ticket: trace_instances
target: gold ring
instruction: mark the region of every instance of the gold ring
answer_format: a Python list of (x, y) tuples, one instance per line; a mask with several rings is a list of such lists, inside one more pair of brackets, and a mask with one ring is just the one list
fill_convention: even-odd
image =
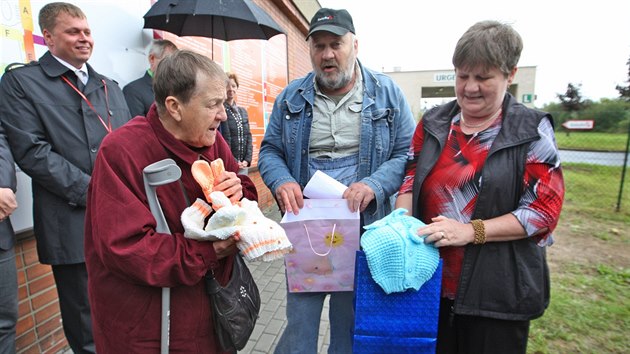
[(440, 231), (441, 239), (444, 239), (446, 237), (444, 232), (442, 231)]

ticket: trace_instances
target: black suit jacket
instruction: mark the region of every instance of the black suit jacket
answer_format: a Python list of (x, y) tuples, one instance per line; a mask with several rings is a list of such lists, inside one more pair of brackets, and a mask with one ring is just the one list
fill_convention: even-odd
[(13, 155), (20, 169), (31, 177), (33, 200), (33, 223), (40, 263), (55, 265), (84, 263), (84, 223), (87, 192), (93, 167), (101, 142), (107, 134), (108, 120), (114, 130), (130, 120), (130, 114), (121, 90), (116, 82), (98, 73), (88, 64), (89, 79), (82, 92), (91, 105), (60, 77), (76, 78), (73, 72), (54, 58), (50, 52), (46, 52), (39, 60), (5, 72), (0, 81), (0, 115)]
[[(16, 179), (15, 164), (7, 141), (2, 123), (0, 121), (0, 188), (10, 188), (15, 192), (17, 183)], [(14, 246), (15, 239), (11, 223), (8, 217), (4, 221), (0, 222), (0, 250), (7, 250)]]
[(152, 78), (146, 71), (144, 76), (127, 84), (123, 89), (123, 93), (132, 117), (139, 116), (146, 116), (152, 103), (154, 102), (154, 94), (152, 86)]

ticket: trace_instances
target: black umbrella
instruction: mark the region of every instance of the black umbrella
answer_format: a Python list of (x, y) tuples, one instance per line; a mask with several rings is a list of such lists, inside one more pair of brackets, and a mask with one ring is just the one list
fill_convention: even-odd
[(242, 39), (267, 39), (284, 32), (280, 26), (262, 9), (250, 0), (158, 0), (144, 16), (144, 28), (164, 30), (179, 36), (197, 36), (214, 38), (226, 41)]

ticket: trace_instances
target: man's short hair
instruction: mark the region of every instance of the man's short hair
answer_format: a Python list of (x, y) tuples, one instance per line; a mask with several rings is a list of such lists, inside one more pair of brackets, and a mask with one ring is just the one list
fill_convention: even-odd
[(52, 32), (56, 25), (57, 17), (62, 13), (66, 13), (75, 18), (85, 19), (86, 17), (80, 8), (72, 4), (63, 2), (53, 2), (46, 5), (40, 10), (38, 20), (41, 32), (45, 30)]
[(148, 55), (154, 55), (158, 59), (162, 59), (166, 51), (175, 52), (178, 48), (172, 41), (162, 39), (158, 39), (153, 41), (150, 47)]
[(187, 50), (179, 50), (165, 57), (158, 65), (153, 82), (153, 88), (157, 107), (160, 112), (165, 109), (165, 101), (168, 96), (173, 96), (180, 100), (185, 105), (196, 92), (197, 84), (197, 74), (203, 74), (210, 80), (222, 80), (224, 88), (227, 84), (227, 77), (221, 66), (211, 60), (206, 56)]

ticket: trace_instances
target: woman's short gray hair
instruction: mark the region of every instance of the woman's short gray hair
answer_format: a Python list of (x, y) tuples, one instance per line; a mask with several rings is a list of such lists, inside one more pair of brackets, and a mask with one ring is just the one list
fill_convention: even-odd
[(173, 96), (178, 98), (182, 103), (186, 104), (196, 92), (199, 82), (197, 82), (198, 77), (198, 73), (204, 74), (208, 80), (218, 80), (222, 81), (222, 87), (227, 86), (227, 77), (220, 65), (203, 55), (187, 50), (179, 50), (165, 57), (158, 65), (153, 82), (153, 86), (156, 103), (159, 113), (165, 108), (165, 101), (168, 96)]
[(457, 43), (453, 56), (452, 61), (455, 68), (465, 68), (469, 69), (481, 66), (486, 69), (497, 68), (507, 77), (513, 69), (517, 66), (523, 46), (521, 36), (509, 25), (501, 23), (497, 21), (481, 21), (470, 27), (462, 36)]

